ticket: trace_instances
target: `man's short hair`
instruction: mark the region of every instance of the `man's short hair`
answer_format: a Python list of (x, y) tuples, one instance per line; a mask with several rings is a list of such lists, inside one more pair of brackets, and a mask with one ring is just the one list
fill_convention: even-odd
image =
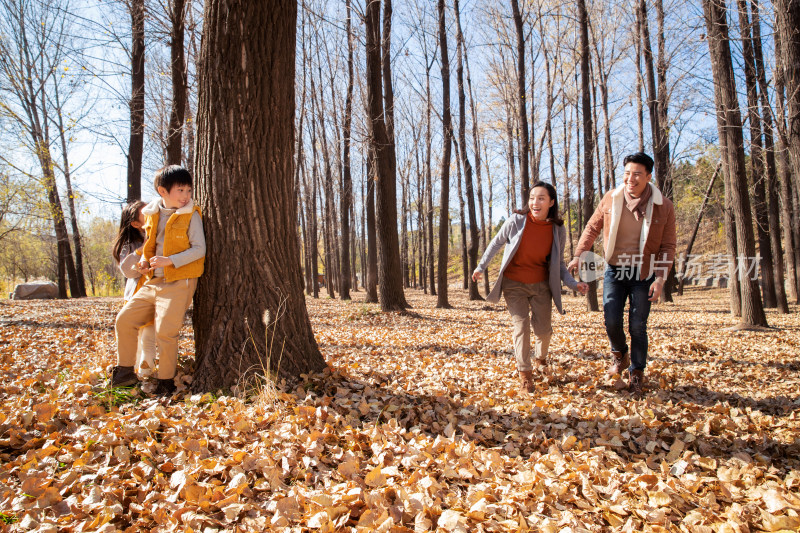
[(642, 152), (637, 152), (626, 156), (623, 160), (623, 167), (630, 163), (636, 163), (645, 166), (648, 174), (651, 174), (654, 166), (654, 162), (652, 158), (648, 155)]
[(164, 187), (169, 193), (175, 185), (181, 185), (193, 187), (192, 178), (188, 170), (179, 165), (168, 165), (157, 171), (154, 180), (154, 185), (157, 191), (159, 187)]

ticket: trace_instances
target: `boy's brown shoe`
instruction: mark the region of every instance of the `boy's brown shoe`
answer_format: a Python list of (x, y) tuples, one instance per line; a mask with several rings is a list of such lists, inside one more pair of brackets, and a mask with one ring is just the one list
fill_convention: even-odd
[(171, 379), (157, 379), (157, 383), (158, 383), (154, 392), (155, 396), (171, 396), (175, 392), (176, 388), (174, 383), (174, 379), (170, 378)]
[(616, 351), (612, 351), (612, 364), (609, 368), (607, 372), (608, 376), (612, 376), (616, 374), (622, 374), (629, 367), (630, 363), (630, 357), (628, 352), (623, 353)]
[(132, 366), (127, 367), (121, 366), (114, 366), (111, 373), (110, 386), (113, 387), (130, 387), (136, 385), (139, 381), (139, 380)]

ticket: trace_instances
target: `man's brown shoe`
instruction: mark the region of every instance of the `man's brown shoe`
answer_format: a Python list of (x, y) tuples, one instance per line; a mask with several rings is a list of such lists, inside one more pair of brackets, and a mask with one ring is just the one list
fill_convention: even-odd
[(533, 375), (533, 371), (520, 371), (520, 392), (524, 394), (527, 393), (534, 393)]
[(610, 376), (617, 374), (622, 374), (626, 370), (627, 370), (630, 364), (630, 357), (628, 352), (623, 353), (616, 351), (612, 351), (612, 364), (606, 373)]
[(643, 393), (644, 380), (643, 371), (639, 369), (636, 369), (631, 372), (629, 388), (629, 392), (635, 395), (642, 395)]

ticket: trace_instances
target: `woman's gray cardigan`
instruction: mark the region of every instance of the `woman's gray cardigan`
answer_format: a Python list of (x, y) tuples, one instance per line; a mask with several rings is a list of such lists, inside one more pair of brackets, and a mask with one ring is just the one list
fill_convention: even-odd
[[(527, 214), (519, 214), (515, 213), (510, 216), (488, 246), (477, 267), (476, 272), (485, 272), (491, 259), (495, 256), (502, 246), (506, 245), (498, 277), (486, 299), (487, 301), (497, 303), (500, 298), (504, 272), (519, 247), (527, 218)], [(570, 274), (563, 259), (563, 252), (566, 239), (566, 230), (564, 226), (553, 224), (553, 242), (549, 257), (550, 267), (548, 268), (549, 284), (553, 301), (559, 313), (564, 314), (561, 298), (561, 280), (572, 290), (576, 289), (577, 283)], [(559, 268), (552, 268), (553, 260), (558, 261)]]

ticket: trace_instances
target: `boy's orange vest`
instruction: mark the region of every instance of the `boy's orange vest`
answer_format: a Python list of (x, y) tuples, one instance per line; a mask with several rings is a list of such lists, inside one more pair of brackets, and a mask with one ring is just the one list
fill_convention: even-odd
[[(199, 206), (194, 206), (190, 212), (181, 214), (173, 213), (168, 220), (166, 224), (164, 237), (163, 256), (168, 257), (191, 248), (188, 238), (188, 228), (194, 212), (202, 216)], [(204, 257), (178, 268), (170, 266), (164, 268), (164, 278), (166, 282), (200, 277), (204, 270)], [(156, 247), (156, 236), (160, 213), (156, 210), (156, 214), (147, 215), (146, 222), (144, 227), (147, 233), (147, 238), (143, 250), (143, 257), (148, 261), (155, 255)], [(151, 273), (148, 278), (152, 277)]]

